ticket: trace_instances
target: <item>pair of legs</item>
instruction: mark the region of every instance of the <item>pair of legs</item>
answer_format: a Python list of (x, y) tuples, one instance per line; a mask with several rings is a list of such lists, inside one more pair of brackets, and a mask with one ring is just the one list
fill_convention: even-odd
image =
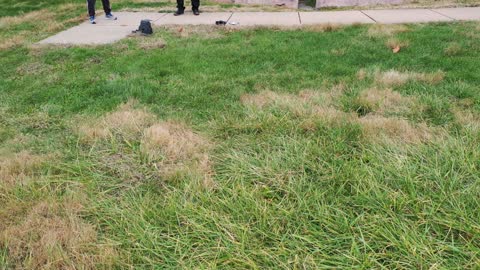
[[(95, 8), (96, 0), (87, 0), (88, 14), (89, 12), (90, 22), (92, 24), (96, 24), (95, 19)], [(111, 10), (110, 1), (108, 0), (102, 0), (102, 3), (105, 14), (107, 19), (115, 20), (118, 19), (111, 14)]]
[[(184, 13), (185, 8), (184, 4), (184, 0), (177, 0), (177, 10), (174, 15), (180, 15)], [(191, 0), (192, 6), (192, 10), (194, 14), (195, 15), (199, 15), (199, 12), (200, 0)]]
[[(95, 16), (95, 6), (96, 0), (87, 0), (87, 3), (89, 16)], [(108, 0), (102, 0), (103, 10), (104, 8), (105, 14), (110, 14), (111, 12), (110, 1)]]

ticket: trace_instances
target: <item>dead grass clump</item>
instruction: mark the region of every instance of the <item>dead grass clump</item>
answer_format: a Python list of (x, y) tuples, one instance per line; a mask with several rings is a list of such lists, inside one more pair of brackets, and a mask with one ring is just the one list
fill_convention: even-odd
[(154, 162), (164, 177), (170, 179), (182, 172), (186, 172), (196, 175), (200, 175), (204, 187), (213, 187), (211, 163), (207, 153), (210, 146), (209, 142), (201, 136), (182, 124), (170, 122), (162, 122), (145, 129), (141, 142), (141, 152), (147, 157), (150, 162)]
[(444, 50), (444, 54), (448, 56), (455, 56), (461, 54), (462, 50), (462, 49), (461, 45), (455, 42), (454, 43), (450, 43)]
[(315, 32), (322, 32), (320, 33), (327, 32), (332, 32), (340, 30), (340, 29), (344, 28), (344, 26), (339, 24), (332, 24), (328, 23), (326, 24), (321, 24), (309, 25), (305, 26), (302, 28), (304, 31)]
[(405, 84), (411, 81), (417, 81), (426, 83), (431, 84), (436, 84), (442, 81), (445, 75), (443, 71), (439, 71), (432, 73), (424, 73), (404, 72), (400, 72), (393, 69), (385, 72), (376, 71), (374, 75), (376, 83), (381, 85), (388, 86), (400, 86)]
[(416, 126), (411, 125), (407, 120), (398, 118), (387, 118), (383, 116), (372, 114), (367, 115), (367, 116), (359, 118), (358, 121), (362, 126), (365, 137), (373, 141), (395, 141), (405, 143), (419, 143), (427, 141), (431, 139), (431, 135), (427, 126), (423, 124)]
[(422, 73), (416, 74), (415, 78), (416, 80), (430, 84), (437, 84), (444, 80), (445, 76), (445, 73), (442, 71), (436, 71), (438, 72), (430, 73)]
[[(120, 137), (120, 143), (115, 146), (116, 151), (112, 152), (107, 140), (97, 146), (103, 151), (96, 153), (100, 165), (119, 179), (129, 182), (135, 182), (146, 178), (146, 175), (152, 173), (151, 168), (155, 168), (155, 175), (158, 171), (161, 177), (167, 180), (178, 179), (197, 179), (196, 183), (200, 182), (202, 187), (213, 187), (211, 163), (208, 156), (209, 142), (201, 136), (192, 131), (186, 125), (170, 122), (158, 122), (155, 116), (144, 109), (140, 108), (135, 100), (119, 106), (117, 110), (99, 119), (88, 121), (77, 128), (80, 137), (84, 142), (91, 143), (101, 139)], [(139, 151), (131, 147), (137, 142), (141, 143)]]
[(356, 116), (354, 113), (348, 113), (344, 112), (332, 107), (323, 107), (317, 106), (313, 108), (312, 117), (313, 118), (329, 124), (334, 124), (338, 123), (351, 122), (355, 120)]
[(297, 96), (292, 94), (284, 93), (278, 93), (271, 91), (267, 90), (256, 94), (248, 94), (242, 95), (240, 99), (243, 104), (247, 106), (259, 108), (261, 109), (267, 107), (271, 106), (287, 108), (298, 108), (310, 98), (312, 97), (313, 92), (307, 91), (303, 92)]
[(383, 37), (390, 37), (398, 33), (400, 33), (409, 31), (408, 27), (404, 25), (394, 24), (389, 25), (381, 24), (372, 24), (369, 28), (367, 33), (368, 37), (374, 38)]
[(402, 48), (406, 48), (409, 46), (409, 42), (408, 41), (400, 40), (396, 38), (391, 38), (386, 41), (385, 45), (389, 48), (396, 53), (400, 51)]
[(145, 50), (160, 49), (164, 48), (166, 47), (166, 43), (163, 39), (148, 37), (141, 37), (138, 42), (138, 47)]
[(480, 115), (469, 110), (458, 107), (460, 106), (457, 106), (453, 107), (452, 112), (455, 118), (455, 122), (460, 125), (474, 130), (480, 130)]
[(388, 70), (390, 71), (382, 72), (377, 72), (375, 75), (375, 81), (380, 84), (388, 86), (399, 86), (404, 84), (408, 82), (411, 78), (411, 77), (408, 73), (404, 73), (394, 70)]
[(109, 265), (113, 260), (115, 253), (112, 248), (97, 245), (97, 234), (95, 228), (81, 219), (79, 215), (82, 208), (80, 204), (76, 203), (55, 203), (41, 202), (32, 209), (27, 215), (22, 222), (8, 227), (0, 234), (0, 245), (7, 247), (9, 261), (15, 268), (22, 269), (94, 269), (99, 265)]
[(346, 49), (344, 48), (340, 48), (342, 49), (333, 49), (329, 52), (333, 55), (337, 56), (341, 56), (345, 55), (346, 51)]
[(83, 125), (78, 126), (77, 131), (83, 141), (87, 142), (91, 142), (113, 136), (117, 135), (121, 136), (125, 139), (132, 139), (140, 137), (140, 136), (145, 128), (153, 123), (155, 119), (154, 115), (146, 110), (138, 107), (138, 102), (134, 100), (131, 100), (119, 106), (116, 111), (110, 113), (99, 119), (91, 121), (86, 121)]
[[(49, 21), (44, 23), (44, 27), (42, 27), (42, 32), (55, 32), (64, 28), (64, 23), (59, 22), (55, 21)], [(75, 17), (74, 19), (76, 19)]]
[(178, 37), (187, 38), (195, 36), (204, 39), (214, 39), (223, 37), (225, 32), (225, 28), (215, 26), (207, 25), (186, 25), (182, 26), (178, 25), (176, 26), (164, 26), (164, 28), (174, 35)]
[(356, 75), (357, 79), (362, 81), (366, 79), (368, 75), (368, 74), (366, 70), (362, 68), (362, 69), (359, 70)]
[(324, 92), (309, 90), (302, 90), (297, 95), (285, 93), (278, 93), (271, 91), (262, 91), (256, 94), (245, 94), (241, 96), (240, 100), (244, 105), (261, 109), (270, 106), (279, 107), (295, 111), (302, 107), (323, 106), (331, 105), (335, 99), (342, 95), (344, 90), (344, 84), (334, 86), (330, 91)]
[(416, 104), (414, 99), (402, 96), (397, 92), (390, 89), (380, 90), (376, 88), (368, 89), (360, 94), (358, 103), (362, 103), (371, 108), (364, 117), (360, 117), (355, 113), (349, 113), (341, 111), (334, 107), (334, 100), (343, 94), (344, 86), (341, 85), (329, 92), (303, 91), (297, 95), (289, 94), (280, 94), (270, 91), (264, 91), (257, 94), (247, 94), (241, 97), (241, 101), (244, 105), (260, 109), (271, 107), (288, 109), (297, 116), (301, 117), (302, 121), (299, 126), (302, 130), (309, 131), (315, 130), (320, 122), (331, 125), (344, 124), (360, 124), (363, 128), (365, 136), (373, 141), (386, 142), (393, 141), (407, 143), (419, 143), (427, 141), (431, 138), (431, 133), (429, 128), (424, 124), (413, 125), (406, 120), (394, 117), (388, 118), (380, 114), (388, 113), (409, 111)]
[(12, 156), (0, 157), (0, 173), (1, 185), (13, 185), (24, 182), (25, 180), (34, 176), (38, 168), (45, 162), (46, 158), (45, 156), (35, 155), (27, 151), (23, 151)]
[(56, 14), (45, 9), (42, 10), (34, 11), (22, 15), (16, 16), (12, 16), (4, 17), (0, 18), (0, 29), (9, 27), (29, 22), (40, 22), (52, 20), (53, 22), (55, 15)]
[(61, 12), (65, 12), (78, 10), (78, 8), (83, 6), (82, 4), (76, 3), (65, 3), (67, 4), (60, 5), (57, 9), (57, 11)]
[(158, 123), (146, 129), (144, 132), (142, 140), (142, 149), (145, 154), (147, 154), (150, 159), (157, 159), (160, 157), (172, 162), (181, 162), (182, 160), (186, 160), (203, 152), (208, 145), (206, 140), (186, 127), (180, 124), (169, 122), (165, 122), (163, 123)]
[(16, 70), (18, 74), (23, 75), (37, 75), (41, 74), (46, 73), (52, 70), (52, 66), (39, 62), (33, 62), (29, 63), (26, 63), (20, 66)]
[(414, 104), (414, 99), (412, 98), (404, 97), (399, 93), (390, 89), (386, 89), (382, 90), (377, 88), (371, 88), (362, 92), (357, 99), (356, 103), (375, 112), (379, 114), (392, 113), (396, 113), (408, 111)]
[(17, 35), (10, 38), (2, 39), (4, 40), (0, 41), (0, 50), (5, 50), (10, 49), (14, 47), (18, 46), (24, 43), (25, 41), (25, 37), (22, 35)]
[(316, 129), (317, 123), (322, 122), (331, 125), (347, 122), (354, 121), (356, 117), (354, 113), (346, 113), (334, 107), (335, 100), (339, 98), (343, 93), (345, 88), (344, 84), (338, 84), (330, 89), (330, 91), (324, 92), (309, 90), (300, 91), (297, 95), (291, 94), (282, 94), (269, 91), (263, 91), (257, 94), (246, 94), (241, 97), (241, 101), (244, 105), (258, 109), (277, 108), (287, 110), (297, 117), (303, 119), (300, 127), (307, 131)]

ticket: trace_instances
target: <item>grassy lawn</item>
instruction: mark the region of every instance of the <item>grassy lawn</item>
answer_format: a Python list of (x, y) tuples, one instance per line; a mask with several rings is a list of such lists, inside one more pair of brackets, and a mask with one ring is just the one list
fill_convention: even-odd
[[(25, 4), (2, 10), (0, 21), (0, 232), (0, 269), (108, 269), (112, 268), (253, 269), (308, 269), (331, 268), (388, 269), (477, 269), (480, 264), (480, 26), (477, 22), (381, 26), (318, 26), (302, 29), (254, 29), (232, 30), (209, 27), (162, 27), (151, 37), (132, 37), (109, 46), (85, 47), (38, 47), (33, 43), (85, 19), (84, 5), (62, 1), (17, 1)], [(122, 1), (123, 7), (152, 6), (151, 1)], [(391, 53), (398, 44), (400, 53)]]

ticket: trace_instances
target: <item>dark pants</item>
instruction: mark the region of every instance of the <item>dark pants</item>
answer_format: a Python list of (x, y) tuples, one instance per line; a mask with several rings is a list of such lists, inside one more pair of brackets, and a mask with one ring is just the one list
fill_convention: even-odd
[[(87, 3), (89, 16), (95, 16), (95, 4), (96, 0), (87, 0)], [(109, 0), (102, 0), (103, 8), (106, 14), (110, 14), (111, 13), (110, 2)]]
[[(198, 10), (200, 5), (200, 0), (191, 0), (192, 4), (192, 9)], [(177, 0), (177, 8), (180, 9), (185, 9), (184, 2), (184, 0)]]

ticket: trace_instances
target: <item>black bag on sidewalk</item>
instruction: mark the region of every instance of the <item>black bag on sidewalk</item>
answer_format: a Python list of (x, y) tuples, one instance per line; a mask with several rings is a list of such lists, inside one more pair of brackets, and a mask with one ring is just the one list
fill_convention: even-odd
[(141, 20), (140, 26), (136, 32), (141, 32), (142, 34), (149, 35), (153, 34), (153, 31), (150, 20)]

